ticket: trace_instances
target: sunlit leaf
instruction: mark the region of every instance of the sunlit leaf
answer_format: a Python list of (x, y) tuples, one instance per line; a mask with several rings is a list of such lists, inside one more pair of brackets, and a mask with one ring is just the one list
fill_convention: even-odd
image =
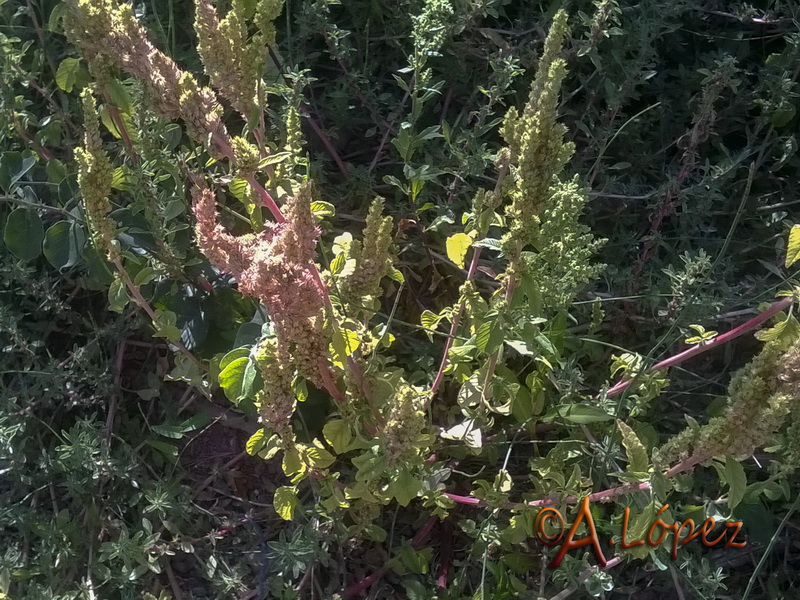
[(360, 344), (360, 338), (356, 332), (345, 328), (341, 328), (334, 332), (332, 341), (330, 345), (330, 350), (333, 362), (340, 368), (344, 368), (347, 357), (351, 356), (358, 348)]
[(728, 498), (728, 507), (732, 510), (740, 503), (744, 495), (747, 485), (747, 478), (742, 464), (728, 455), (725, 465), (725, 480), (729, 487)]
[(299, 505), (299, 501), (297, 497), (297, 490), (295, 486), (282, 486), (276, 489), (273, 499), (273, 506), (277, 514), (284, 520), (291, 521), (297, 508)]
[(785, 263), (786, 268), (791, 267), (800, 257), (800, 225), (793, 225), (790, 231), (787, 248), (787, 251)]
[(464, 268), (466, 254), (472, 243), (472, 238), (468, 235), (464, 233), (457, 233), (447, 239), (446, 243), (447, 257), (461, 268)]
[(354, 438), (349, 424), (343, 420), (339, 419), (328, 421), (323, 428), (323, 435), (325, 439), (337, 454), (341, 454), (347, 452), (350, 448)]
[(623, 446), (625, 447), (628, 461), (628, 471), (633, 472), (646, 472), (649, 467), (649, 457), (645, 447), (631, 427), (621, 420), (617, 420), (616, 424), (621, 434)]

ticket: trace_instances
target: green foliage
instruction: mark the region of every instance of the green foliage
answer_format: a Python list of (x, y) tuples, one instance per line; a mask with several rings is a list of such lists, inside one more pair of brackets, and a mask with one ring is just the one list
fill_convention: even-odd
[[(592, 556), (573, 552), (555, 573), (543, 568), (549, 551), (536, 539), (534, 501), (555, 503), (570, 518), (567, 499), (605, 490), (610, 501), (592, 509), (604, 535), (616, 535), (626, 508), (632, 509), (631, 537), (641, 538), (657, 513), (667, 520), (760, 516), (768, 525), (784, 511), (798, 461), (797, 322), (789, 307), (757, 335), (763, 346), (724, 337), (759, 302), (796, 285), (797, 227), (790, 215), (796, 153), (797, 10), (790, 5), (735, 5), (723, 11), (689, 0), (669, 3), (578, 2), (569, 13), (539, 2), (424, 0), (398, 3), (247, 0), (149, 3), (133, 6), (113, 0), (9, 1), (0, 4), (3, 68), (0, 80), (0, 205), (4, 261), (0, 327), (10, 340), (2, 369), (6, 402), (0, 413), (4, 465), (15, 476), (1, 520), (10, 541), (0, 564), (0, 592), (14, 598), (178, 596), (184, 583), (203, 582), (197, 597), (303, 597), (365, 592), (370, 572), (388, 573), (376, 597), (537, 597), (575, 588), (594, 598), (641, 591), (635, 559), (655, 564), (654, 589), (669, 597), (677, 584), (706, 598), (750, 574), (718, 569), (696, 552), (667, 567), (661, 549), (618, 551), (625, 564), (607, 572), (588, 570)], [(189, 468), (182, 457), (216, 428), (233, 450), (221, 477)], [(677, 369), (653, 368), (658, 358), (686, 349), (682, 341), (711, 358)], [(250, 470), (259, 491), (248, 494), (237, 473)], [(210, 420), (237, 422), (245, 437)], [(788, 595), (794, 584), (788, 578), (775, 585)]]
[[(211, 594), (221, 582), (220, 574), (202, 567), (223, 547), (257, 543), (253, 535), (203, 499), (192, 501), (193, 492), (209, 471), (188, 466), (194, 451), (188, 438), (211, 423), (208, 413), (175, 416), (182, 391), (156, 378), (156, 356), (135, 345), (140, 322), (106, 312), (104, 294), (89, 290), (77, 295), (83, 280), (74, 271), (61, 274), (41, 261), (35, 267), (16, 261), (3, 249), (0, 275), (0, 338), (4, 343), (0, 382), (3, 400), (0, 412), (0, 470), (6, 474), (1, 485), (0, 529), (4, 543), (0, 559), (2, 593), (17, 598), (88, 598), (101, 593), (108, 598), (127, 598), (148, 593), (170, 597), (161, 581), (176, 555), (193, 556), (194, 566), (178, 575)], [(145, 384), (140, 375), (142, 369), (150, 370)], [(215, 532), (231, 529), (231, 534), (218, 536)], [(237, 430), (221, 428), (226, 437)]]

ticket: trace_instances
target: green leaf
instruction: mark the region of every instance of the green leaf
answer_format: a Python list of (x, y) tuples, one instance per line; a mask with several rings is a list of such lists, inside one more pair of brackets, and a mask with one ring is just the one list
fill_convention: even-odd
[(534, 352), (530, 348), (527, 343), (521, 340), (509, 339), (504, 340), (504, 343), (523, 356), (533, 356)]
[(246, 452), (250, 455), (255, 455), (262, 449), (265, 444), (265, 429), (259, 429), (249, 438), (246, 444)]
[(441, 438), (457, 441), (462, 441), (465, 445), (471, 449), (478, 450), (482, 448), (482, 433), (481, 429), (477, 427), (474, 419), (466, 419), (466, 420), (446, 430), (443, 430), (440, 434)]
[(782, 155), (770, 168), (770, 172), (776, 172), (791, 162), (789, 161), (796, 155), (798, 148), (798, 144), (794, 134), (785, 138), (782, 145)]
[(85, 237), (81, 227), (73, 221), (59, 221), (50, 227), (46, 232), (43, 247), (44, 255), (53, 267), (60, 270), (74, 266), (80, 258), (85, 242)]
[(331, 273), (335, 275), (339, 278), (344, 278), (348, 277), (354, 273), (357, 265), (357, 260), (352, 258), (347, 259), (345, 253), (340, 253), (331, 262), (330, 269)]
[(186, 419), (180, 425), (184, 434), (204, 427), (210, 423), (211, 418), (209, 414), (204, 412), (200, 412)]
[(56, 82), (59, 88), (67, 93), (71, 93), (75, 84), (78, 80), (78, 74), (80, 70), (80, 59), (74, 58), (65, 58), (60, 64), (57, 70), (56, 77)]
[[(628, 530), (626, 533), (626, 540), (629, 544), (636, 541), (643, 540), (647, 541), (647, 534), (649, 529), (656, 519), (657, 511), (655, 500), (652, 500), (646, 507), (635, 512), (631, 510), (631, 518)], [(623, 551), (635, 558), (645, 558), (653, 549), (645, 543)], [(664, 522), (668, 523), (671, 521), (662, 514), (661, 517)], [(657, 532), (653, 535), (656, 539), (661, 534)], [(667, 536), (665, 543), (670, 539)]]
[(48, 31), (56, 33), (61, 33), (59, 26), (62, 21), (67, 10), (67, 5), (60, 3), (55, 5), (50, 13), (47, 26)]
[(45, 168), (47, 176), (49, 182), (58, 185), (67, 177), (67, 171), (62, 162), (56, 158), (48, 161)]
[(690, 337), (685, 340), (685, 344), (692, 345), (702, 343), (712, 339), (718, 335), (718, 331), (706, 331), (702, 325), (690, 324), (689, 327), (695, 331), (698, 335)]
[(472, 243), (472, 238), (468, 235), (464, 233), (457, 233), (447, 239), (446, 244), (446, 249), (448, 258), (461, 268), (464, 268), (466, 254)]
[(237, 348), (228, 352), (224, 356), (220, 361), (219, 366), (220, 371), (224, 370), (230, 363), (239, 358), (246, 357), (250, 356), (250, 350), (247, 348), (241, 347), (243, 348)]
[(246, 385), (245, 377), (250, 361), (249, 356), (235, 359), (222, 370), (219, 376), (219, 384), (223, 389), (227, 398), (232, 402), (237, 403), (241, 397)]
[(424, 231), (436, 231), (440, 229), (447, 224), (453, 224), (454, 222), (453, 218), (449, 214), (445, 214), (439, 216), (435, 218), (429, 226), (425, 227)]
[(425, 181), (420, 179), (412, 179), (409, 191), (410, 191), (411, 202), (415, 202), (419, 194), (422, 190), (425, 184)]
[(315, 201), (311, 203), (311, 212), (316, 216), (321, 218), (324, 217), (333, 217), (336, 211), (334, 205), (330, 203), (322, 201)]
[(472, 361), (474, 357), (473, 352), (477, 347), (473, 344), (466, 343), (459, 345), (454, 345), (450, 350), (448, 354), (450, 361), (454, 363), (463, 363)]
[(146, 440), (146, 444), (161, 453), (169, 459), (176, 459), (178, 455), (178, 448), (172, 444), (160, 441), (154, 440)]
[(582, 424), (587, 424), (612, 420), (613, 416), (608, 414), (601, 407), (582, 404), (570, 404), (561, 406), (557, 408), (558, 415), (571, 422)]
[(163, 338), (174, 343), (179, 341), (181, 337), (181, 330), (176, 326), (177, 320), (177, 315), (174, 311), (155, 309), (156, 318), (153, 324), (156, 329), (152, 336)]
[(524, 542), (530, 535), (533, 535), (533, 530), (534, 524), (531, 512), (526, 510), (525, 512), (512, 516), (509, 521), (509, 525), (501, 534), (503, 540), (509, 543), (516, 544)]
[(433, 341), (433, 336), (432, 332), (436, 331), (438, 324), (443, 317), (427, 309), (422, 312), (420, 319), (422, 325), (425, 330), (426, 334), (430, 341)]
[(121, 279), (117, 278), (110, 284), (108, 291), (108, 298), (110, 309), (115, 312), (122, 312), (131, 299), (128, 293), (128, 291)]
[(303, 378), (298, 376), (293, 379), (291, 386), (296, 398), (298, 402), (305, 402), (308, 398), (308, 392), (306, 380)]
[(690, 323), (689, 328), (693, 329), (699, 336), (703, 336), (706, 332), (705, 328), (701, 325), (695, 324), (691, 324)]
[(29, 261), (38, 257), (42, 252), (42, 244), (44, 237), (44, 229), (41, 219), (35, 210), (26, 208), (17, 208), (10, 213), (7, 219), (4, 231), (4, 241), (9, 251), (20, 260)]
[(171, 123), (164, 126), (159, 133), (159, 137), (164, 141), (167, 150), (173, 150), (178, 147), (181, 141), (183, 133), (181, 126), (176, 123)]
[(164, 437), (175, 439), (179, 439), (183, 437), (183, 433), (179, 425), (153, 425), (149, 428), (155, 433)]
[(136, 275), (134, 279), (134, 285), (138, 287), (145, 285), (149, 283), (154, 280), (157, 274), (154, 268), (149, 266), (146, 266), (139, 271)]
[(492, 238), (484, 238), (484, 239), (474, 242), (473, 246), (475, 247), (484, 248), (497, 251), (502, 253), (502, 245), (500, 240)]
[(451, 137), (452, 131), (451, 127), (447, 121), (442, 121), (442, 133), (445, 140), (449, 145), (451, 142)]
[(341, 454), (347, 452), (351, 447), (354, 437), (349, 424), (343, 420), (339, 419), (335, 419), (327, 422), (323, 428), (323, 436), (327, 442), (337, 454)]
[[(123, 135), (112, 116), (106, 105), (102, 105), (98, 112), (102, 123), (113, 136), (118, 139), (122, 139)], [(135, 125), (129, 113), (118, 113), (121, 123), (130, 139), (134, 142), (137, 141)]]
[(370, 524), (363, 530), (362, 535), (368, 540), (376, 542), (382, 544), (387, 539), (388, 533), (382, 528), (374, 524)]
[(537, 343), (546, 353), (552, 356), (558, 356), (558, 351), (549, 338), (542, 333), (543, 332), (537, 330), (534, 335), (534, 338)]
[(282, 464), (282, 468), (286, 476), (289, 477), (296, 474), (305, 472), (305, 466), (302, 460), (302, 458), (297, 447), (287, 447), (284, 452)]
[(150, 427), (153, 432), (165, 437), (176, 439), (182, 438), (185, 434), (200, 428), (207, 424), (210, 420), (209, 414), (203, 413), (198, 413), (198, 414), (178, 424), (170, 425), (153, 425)]
[(395, 138), (391, 140), (391, 142), (405, 162), (409, 162), (413, 156), (418, 140), (417, 136), (411, 132), (411, 124), (407, 122), (403, 122), (400, 126), (400, 130)]
[(260, 429), (253, 434), (246, 443), (246, 449), (247, 453), (254, 456), (257, 455), (266, 460), (274, 457), (281, 448), (280, 437), (274, 434), (267, 439), (265, 429)]
[(743, 467), (740, 463), (728, 455), (725, 465), (725, 478), (726, 482), (729, 486), (728, 501), (728, 507), (732, 510), (740, 503), (744, 495), (747, 485), (746, 475)]
[(113, 105), (119, 109), (122, 113), (129, 114), (133, 112), (133, 104), (130, 96), (127, 90), (123, 84), (115, 79), (109, 78), (104, 84), (105, 89), (108, 93)]
[(477, 347), (481, 352), (490, 353), (494, 352), (503, 342), (503, 328), (499, 318), (499, 314), (495, 309), (486, 314), (486, 320), (481, 324), (476, 333), (476, 343)]
[(0, 159), (0, 185), (6, 192), (10, 192), (16, 184), (36, 163), (36, 158), (31, 152), (5, 152)]
[[(783, 339), (790, 341), (795, 339), (800, 333), (800, 325), (795, 317), (788, 315), (785, 319), (778, 322), (772, 327), (756, 332), (755, 336), (759, 341), (768, 342)], [(778, 317), (784, 316), (781, 312)]]
[(255, 392), (254, 387), (257, 375), (258, 375), (258, 366), (254, 359), (249, 359), (245, 371), (242, 384), (242, 390), (237, 402), (240, 402), (249, 397), (253, 397)]
[(535, 384), (535, 374), (531, 373), (528, 377), (534, 385), (519, 386), (516, 393), (512, 399), (511, 406), (511, 413), (519, 423), (523, 423), (528, 422), (531, 417), (540, 414), (544, 406), (544, 393), (541, 384)]
[(382, 179), (384, 183), (394, 186), (401, 190), (404, 194), (408, 194), (408, 189), (397, 177), (389, 175), (385, 175)]
[(511, 490), (513, 483), (511, 476), (506, 469), (501, 469), (496, 475), (494, 483), (493, 488), (503, 493), (507, 493)]
[(421, 488), (420, 482), (415, 478), (409, 472), (404, 470), (398, 476), (393, 478), (390, 489), (393, 496), (402, 507), (406, 507), (418, 494)]
[(297, 497), (297, 488), (294, 486), (282, 486), (276, 489), (273, 500), (273, 506), (277, 514), (284, 520), (292, 521), (295, 511), (299, 505), (299, 501)]
[(304, 453), (306, 460), (311, 468), (316, 469), (325, 469), (335, 462), (335, 457), (326, 450), (315, 446), (310, 446), (305, 449)]
[(163, 215), (164, 221), (170, 221), (178, 217), (186, 212), (186, 207), (182, 199), (178, 198), (173, 198), (167, 202), (164, 208)]
[(234, 178), (232, 182), (228, 185), (228, 189), (234, 196), (238, 200), (244, 204), (251, 203), (250, 194), (250, 190), (249, 183), (244, 178)]
[(291, 152), (278, 152), (267, 157), (261, 160), (258, 165), (258, 170), (262, 170), (268, 166), (280, 163), (285, 161), (291, 156)]
[(787, 268), (791, 267), (800, 257), (800, 225), (793, 225), (789, 234), (785, 266)]
[(358, 334), (350, 329), (341, 328), (334, 333), (332, 341), (330, 345), (330, 350), (333, 362), (340, 368), (344, 368), (347, 357), (353, 354), (358, 348), (360, 344), (360, 340)]
[(420, 140), (426, 140), (443, 137), (441, 133), (439, 133), (439, 125), (431, 126), (424, 129), (417, 135)]
[(113, 173), (111, 185), (113, 189), (116, 189), (121, 191), (130, 192), (134, 189), (134, 183), (135, 183), (132, 172), (128, 167), (123, 165), (115, 169)]
[(770, 115), (770, 120), (773, 126), (777, 128), (781, 128), (791, 122), (795, 115), (796, 110), (793, 104), (786, 102), (784, 102), (775, 110)]
[(337, 256), (341, 254), (348, 254), (352, 245), (353, 237), (351, 233), (346, 232), (335, 237), (333, 241), (332, 248), (333, 253)]
[(479, 369), (471, 374), (469, 378), (462, 383), (457, 395), (457, 401), (462, 410), (466, 414), (470, 414), (470, 410), (477, 406), (482, 401), (484, 394), (484, 383), (486, 375), (484, 370)]
[(618, 419), (616, 423), (619, 430), (622, 436), (622, 443), (625, 448), (628, 461), (627, 471), (636, 473), (647, 472), (649, 468), (649, 457), (646, 449), (632, 428), (622, 421)]
[(389, 270), (388, 276), (393, 280), (399, 283), (404, 283), (405, 278), (402, 272), (393, 266)]

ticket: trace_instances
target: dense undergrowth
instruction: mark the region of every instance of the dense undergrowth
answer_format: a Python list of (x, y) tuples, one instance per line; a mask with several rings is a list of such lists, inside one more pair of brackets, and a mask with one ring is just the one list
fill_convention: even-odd
[[(794, 2), (724, 3), (690, 1), (533, 3), (508, 0), (252, 0), (119, 3), (114, 0), (0, 0), (0, 151), (0, 269), (0, 437), (0, 596), (17, 600), (83, 598), (657, 598), (788, 598), (797, 593), (797, 497), (799, 328), (793, 316), (800, 238), (796, 223), (798, 8)], [(742, 521), (743, 549), (683, 545), (671, 559), (672, 543), (621, 550), (606, 544), (628, 522), (629, 539), (642, 539), (657, 517), (665, 522)], [(570, 551), (557, 569), (548, 566), (559, 551), (538, 541), (536, 515), (551, 505), (573, 522), (580, 498), (589, 495), (608, 568), (590, 547)]]

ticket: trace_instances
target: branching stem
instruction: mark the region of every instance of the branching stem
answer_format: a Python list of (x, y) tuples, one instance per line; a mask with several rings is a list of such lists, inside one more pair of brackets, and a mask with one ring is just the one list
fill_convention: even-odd
[[(429, 404), (444, 379), (444, 373), (448, 365), (449, 359), (449, 353), (458, 330), (461, 321), (461, 317), (466, 307), (466, 298), (462, 297), (452, 318), (450, 331), (446, 342), (438, 371), (430, 390), (427, 402)], [(467, 274), (466, 281), (473, 281), (476, 275), (482, 248), (474, 248), (472, 257)], [(494, 191), (495, 196), (501, 192), (503, 184), (509, 170), (509, 165), (508, 161), (503, 161), (500, 166), (497, 180)], [(475, 219), (479, 216), (475, 214)]]

